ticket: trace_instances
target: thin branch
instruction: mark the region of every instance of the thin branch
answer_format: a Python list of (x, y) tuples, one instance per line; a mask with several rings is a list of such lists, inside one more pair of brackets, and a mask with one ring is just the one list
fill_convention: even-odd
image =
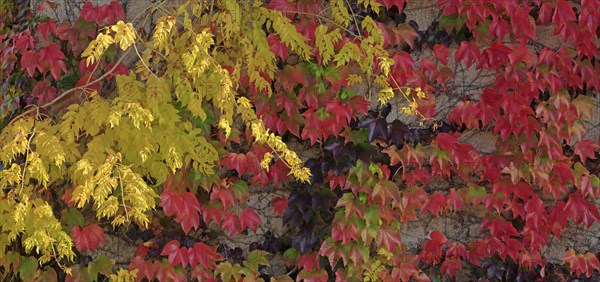
[(25, 179), (27, 166), (27, 159), (30, 153), (31, 149), (30, 145), (34, 136), (36, 132), (35, 122), (34, 120), (34, 124), (31, 135), (30, 136), (27, 143), (27, 148), (26, 148), (24, 165), (21, 180), (21, 187), (19, 191), (19, 195), (21, 194), (24, 188)]

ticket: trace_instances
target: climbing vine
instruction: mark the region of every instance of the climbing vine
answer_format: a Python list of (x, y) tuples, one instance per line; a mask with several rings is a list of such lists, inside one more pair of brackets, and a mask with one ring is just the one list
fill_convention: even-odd
[[(428, 281), (457, 276), (506, 280), (562, 279), (598, 275), (600, 264), (593, 249), (569, 249), (558, 266), (544, 258), (543, 249), (574, 225), (592, 229), (600, 218), (596, 197), (600, 190), (599, 142), (585, 132), (596, 115), (593, 99), (600, 89), (599, 36), (600, 1), (432, 1), (439, 13), (426, 28), (407, 18), (407, 1), (286, 1), (189, 1), (174, 7), (164, 1), (152, 4), (136, 18), (155, 19), (151, 33), (125, 18), (125, 10), (115, 1), (102, 5), (85, 4), (77, 21), (57, 23), (33, 9), (28, 1), (0, 0), (0, 57), (2, 78), (0, 116), (0, 269), (4, 279), (94, 281), (106, 278), (121, 281), (157, 280), (161, 281), (300, 280)], [(472, 238), (453, 238), (441, 230), (429, 230), (415, 250), (403, 241), (402, 230), (423, 219), (446, 217), (458, 224), (466, 214), (476, 219), (480, 234)], [(269, 196), (273, 213), (279, 215), (289, 232), (264, 231), (264, 217), (249, 200), (258, 187), (272, 187), (278, 192)], [(123, 264), (97, 252), (110, 235), (134, 241), (138, 250)], [(458, 87), (458, 69), (490, 73), (491, 83), (472, 93), (462, 93)], [(243, 250), (220, 243), (219, 238), (251, 233), (265, 238)], [(481, 131), (497, 142), (490, 151), (480, 152), (467, 138)], [(548, 29), (563, 43), (555, 49), (537, 41), (538, 29)], [(265, 271), (276, 259), (285, 261), (285, 272)], [(56, 9), (53, 1), (41, 1), (38, 9)], [(316, 150), (312, 158), (301, 153)], [(457, 102), (442, 106), (444, 99)]]

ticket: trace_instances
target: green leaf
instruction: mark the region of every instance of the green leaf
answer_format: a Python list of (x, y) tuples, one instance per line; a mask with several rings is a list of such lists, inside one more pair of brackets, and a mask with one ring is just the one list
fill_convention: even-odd
[(38, 262), (36, 258), (34, 257), (28, 257), (24, 259), (23, 258), (25, 257), (21, 257), (20, 264), (17, 270), (19, 273), (19, 277), (24, 281), (32, 281), (35, 275), (38, 268)]
[(84, 225), (84, 218), (80, 211), (78, 209), (74, 208), (68, 208), (68, 209), (62, 211), (61, 221), (63, 225), (63, 227), (67, 228), (67, 230), (71, 230), (72, 227), (76, 225), (80, 226), (80, 227)]
[(460, 16), (460, 17), (456, 14), (452, 14), (452, 15), (440, 17), (439, 24), (439, 25), (445, 29), (449, 32), (455, 31), (459, 31), (464, 24), (465, 21), (464, 16)]
[(231, 281), (233, 277), (236, 281), (240, 279), (241, 275), (240, 270), (241, 272), (242, 268), (239, 264), (232, 265), (229, 261), (222, 261), (217, 267), (214, 272), (215, 276), (220, 276), (222, 281)]
[(103, 255), (99, 255), (95, 260), (94, 262), (90, 264), (98, 273), (103, 274), (103, 275), (108, 277), (114, 271), (112, 271), (114, 264), (114, 260), (110, 259), (107, 257)]
[(248, 190), (248, 186), (246, 182), (241, 180), (238, 180), (233, 182), (232, 186), (231, 190), (232, 189), (236, 198), (243, 202), (244, 201), (248, 198), (249, 194)]
[(290, 248), (285, 251), (283, 255), (284, 261), (285, 261), (287, 265), (295, 264), (298, 260), (300, 256), (300, 255), (299, 251), (295, 248)]
[(249, 268), (256, 273), (258, 273), (258, 266), (261, 265), (269, 265), (268, 260), (264, 257), (269, 253), (265, 251), (261, 250), (254, 250), (248, 254), (247, 258), (244, 262), (244, 265)]

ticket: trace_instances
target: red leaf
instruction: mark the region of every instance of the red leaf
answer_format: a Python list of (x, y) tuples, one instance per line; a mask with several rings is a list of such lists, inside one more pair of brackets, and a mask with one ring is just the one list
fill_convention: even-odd
[(570, 273), (575, 273), (578, 275), (585, 273), (587, 277), (591, 277), (592, 273), (596, 270), (596, 271), (600, 271), (600, 263), (597, 256), (590, 252), (583, 254), (576, 254), (574, 250), (571, 249), (563, 258), (563, 264), (569, 264)]
[(429, 211), (435, 216), (439, 216), (439, 215), (447, 206), (447, 201), (446, 197), (442, 194), (438, 192), (435, 192), (431, 197), (423, 207), (422, 206), (421, 214), (425, 214), (428, 210)]
[[(272, 52), (276, 55), (280, 57), (282, 61), (285, 61), (287, 57), (289, 54), (289, 49), (286, 44), (285, 44), (279, 40), (277, 36), (273, 33), (271, 33), (268, 37), (267, 35), (267, 40)], [(288, 66), (290, 65), (286, 65), (286, 67)]]
[(587, 158), (594, 159), (596, 159), (595, 155), (595, 151), (597, 151), (600, 149), (600, 145), (598, 143), (591, 140), (582, 140), (578, 142), (579, 143), (575, 146), (574, 153), (579, 156), (582, 163), (585, 163)]
[(13, 42), (15, 49), (21, 52), (22, 53), (30, 49), (34, 48), (34, 39), (31, 35), (29, 29), (24, 31), (16, 34), (13, 38)]
[(241, 228), (242, 231), (248, 227), (256, 233), (257, 229), (258, 225), (262, 224), (262, 222), (259, 216), (256, 212), (256, 211), (250, 208), (246, 208), (242, 213), (238, 215), (238, 218), (240, 222)]
[(73, 226), (71, 235), (75, 243), (76, 247), (78, 251), (90, 250), (95, 251), (99, 245), (105, 242), (104, 233), (103, 229), (96, 224), (91, 224), (81, 229), (77, 226)]
[(155, 264), (149, 261), (144, 260), (142, 257), (137, 256), (132, 259), (131, 259), (130, 263), (128, 267), (129, 270), (137, 269), (138, 271), (136, 279), (139, 281), (145, 277), (151, 282), (156, 275), (156, 272), (158, 269)]
[(217, 252), (217, 246), (209, 246), (201, 242), (196, 242), (192, 248), (188, 250), (189, 258), (189, 262), (192, 267), (196, 267), (199, 263), (202, 266), (207, 269), (215, 269), (217, 266), (216, 262), (224, 259), (222, 255)]
[(401, 241), (401, 237), (400, 233), (396, 230), (390, 229), (381, 229), (380, 228), (379, 233), (377, 240), (377, 244), (378, 248), (381, 248), (385, 246), (386, 250), (387, 250), (393, 253), (396, 249), (396, 247), (401, 248), (402, 243)]
[(433, 49), (433, 54), (442, 64), (447, 65), (448, 63), (448, 57), (450, 56), (450, 52), (448, 48), (443, 44), (436, 44)]
[(102, 23), (106, 17), (108, 10), (106, 5), (102, 8), (97, 6), (92, 5), (92, 3), (88, 1), (83, 6), (80, 12), (81, 17), (85, 20), (89, 22), (94, 22), (98, 24)]
[(288, 181), (289, 179), (288, 175), (290, 171), (290, 168), (280, 159), (278, 159), (270, 168), (268, 174), (269, 178), (272, 179), (273, 183), (278, 186), (279, 185), (285, 181)]
[(224, 157), (222, 161), (222, 162), (228, 170), (232, 170), (235, 169), (238, 173), (238, 175), (242, 175), (246, 172), (247, 168), (247, 159), (246, 155), (242, 154), (230, 153)]
[(228, 235), (231, 236), (241, 231), (240, 224), (238, 219), (237, 216), (230, 212), (228, 212), (225, 218), (222, 223), (221, 227), (228, 230)]
[(410, 281), (411, 277), (418, 277), (419, 273), (416, 269), (414, 265), (411, 263), (402, 263), (399, 268), (394, 268), (392, 271), (392, 277), (394, 281), (401, 281), (406, 282)]
[(436, 264), (440, 262), (442, 254), (442, 247), (449, 242), (447, 238), (439, 231), (435, 230), (435, 231), (431, 232), (429, 236), (425, 240), (424, 249), (421, 253), (420, 256), (425, 262), (430, 263), (434, 263)]
[[(126, 75), (129, 73), (129, 69), (123, 63), (119, 63), (119, 64), (113, 71), (110, 75), (109, 78), (110, 78), (117, 75)], [(110, 71), (114, 66), (114, 63), (111, 63), (107, 65), (104, 70), (106, 72)]]
[(572, 8), (568, 3), (567, 1), (561, 0), (556, 4), (556, 5), (554, 14), (552, 18), (552, 22), (556, 24), (565, 24), (569, 21), (576, 21), (576, 16)]
[(480, 51), (478, 47), (472, 42), (463, 41), (459, 46), (456, 51), (455, 54), (455, 63), (458, 63), (458, 61), (464, 61), (467, 68), (471, 66), (474, 61), (475, 63), (480, 56)]
[(454, 108), (453, 108), (448, 116), (448, 122), (457, 123), (455, 124), (459, 125), (465, 124), (468, 129), (475, 129), (479, 127), (479, 119), (477, 118), (478, 114), (478, 108), (470, 101), (465, 102), (459, 101)]
[(226, 208), (230, 206), (234, 206), (235, 202), (235, 199), (234, 194), (232, 190), (228, 188), (222, 188), (215, 186), (214, 186), (211, 192), (210, 199), (212, 201), (218, 200), (222, 203), (224, 208)]
[(561, 161), (556, 163), (553, 169), (554, 175), (560, 179), (562, 185), (564, 186), (566, 185), (566, 181), (569, 180), (574, 183), (574, 178), (573, 173), (571, 169), (570, 164), (563, 161)]
[(270, 0), (266, 7), (270, 9), (289, 12), (283, 14), (285, 15), (293, 18), (295, 13), (298, 9), (296, 3), (291, 1), (285, 0), (272, 0), (271, 2)]
[(74, 206), (74, 202), (72, 200), (72, 193), (74, 189), (73, 187), (66, 189), (64, 194), (62, 197), (62, 198), (67, 204), (68, 207), (72, 207)]
[(275, 212), (281, 216), (283, 216), (284, 213), (288, 206), (288, 201), (287, 197), (285, 198), (283, 198), (278, 196), (273, 198), (272, 203)]
[(190, 192), (174, 193), (170, 188), (166, 188), (161, 195), (161, 206), (166, 216), (171, 216), (175, 215), (175, 221), (180, 223), (185, 233), (188, 233), (192, 227), (198, 230), (200, 221), (199, 213), (201, 210), (198, 200), (194, 194)]
[(594, 204), (587, 201), (582, 197), (580, 193), (571, 194), (563, 211), (568, 214), (570, 218), (576, 219), (576, 224), (584, 223), (587, 228), (590, 228), (594, 222), (600, 222), (600, 213), (598, 209)]
[(55, 87), (49, 85), (44, 81), (39, 81), (33, 89), (32, 92), (32, 96), (37, 98), (37, 104), (41, 105), (46, 103), (56, 98), (57, 96), (57, 92)]
[(545, 2), (541, 4), (539, 13), (536, 22), (541, 25), (546, 25), (550, 23), (552, 16), (552, 14), (553, 6), (551, 2)]
[(398, 186), (394, 182), (388, 181), (382, 181), (375, 184), (371, 197), (378, 202), (380, 206), (384, 206), (388, 204), (392, 199), (396, 203), (400, 203), (400, 195)]
[(308, 254), (304, 254), (301, 256), (296, 264), (299, 269), (305, 269), (308, 271), (313, 271), (313, 267), (314, 268), (319, 271), (320, 267), (320, 266), (315, 253), (310, 253)]
[(459, 258), (455, 256), (449, 256), (444, 259), (444, 260), (441, 265), (440, 269), (441, 273), (448, 273), (450, 277), (454, 277), (457, 271), (461, 269), (462, 269), (462, 260)]
[(201, 209), (202, 211), (202, 215), (204, 222), (208, 225), (212, 219), (216, 224), (220, 226), (222, 218), (225, 212), (225, 211), (221, 203), (215, 202), (211, 202), (207, 205), (203, 205)]
[(353, 112), (358, 113), (367, 114), (369, 106), (370, 106), (370, 102), (363, 97), (363, 96), (358, 95), (350, 98), (349, 102), (348, 102), (352, 108)]
[(32, 51), (25, 51), (22, 53), (21, 60), (21, 66), (26, 69), (29, 76), (33, 77), (36, 68), (40, 69), (41, 71), (41, 67), (38, 65), (40, 61), (37, 53)]
[(125, 18), (125, 13), (123, 8), (117, 1), (113, 0), (112, 0), (110, 4), (108, 5), (106, 15), (107, 20), (108, 24), (114, 24), (119, 20), (124, 20)]
[(47, 70), (50, 70), (52, 75), (56, 81), (62, 72), (66, 73), (66, 66), (64, 62), (65, 56), (61, 50), (60, 50), (56, 44), (52, 43), (45, 47), (41, 49), (39, 59), (43, 65), (43, 71), (40, 64), (38, 67), (40, 67), (40, 71), (45, 74)]
[(395, 6), (398, 8), (398, 9), (400, 13), (403, 9), (406, 1), (404, 0), (383, 0), (383, 3), (388, 10)]
[(188, 263), (189, 256), (188, 249), (184, 247), (180, 247), (180, 243), (176, 240), (172, 240), (164, 246), (162, 251), (160, 255), (164, 256), (168, 256), (168, 261), (170, 266), (175, 266), (181, 264), (185, 268)]
[(56, 25), (52, 19), (49, 20), (38, 24), (37, 28), (37, 32), (41, 34), (42, 34), (43, 38), (46, 39), (50, 33), (51, 34), (55, 35), (57, 34), (57, 30)]

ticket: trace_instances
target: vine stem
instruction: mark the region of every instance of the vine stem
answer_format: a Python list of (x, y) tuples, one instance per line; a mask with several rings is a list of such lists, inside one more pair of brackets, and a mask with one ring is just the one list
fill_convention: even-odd
[(129, 217), (128, 208), (125, 203), (124, 196), (125, 198), (125, 187), (122, 180), (123, 178), (119, 169), (117, 170), (119, 177), (119, 183), (121, 187), (121, 192), (122, 190), (121, 197), (122, 203), (126, 217), (126, 221), (129, 222)]
[(21, 180), (21, 187), (19, 191), (19, 195), (21, 194), (24, 188), (25, 179), (27, 166), (27, 159), (31, 150), (31, 149), (30, 145), (34, 136), (36, 132), (35, 122), (34, 120), (34, 124), (31, 135), (30, 136), (27, 143), (27, 148), (25, 154), (25, 158), (23, 170)]
[[(44, 109), (45, 109), (53, 105), (66, 96), (78, 90), (86, 90), (89, 86), (99, 82), (103, 80), (114, 72), (119, 65), (124, 59), (128, 53), (129, 53), (130, 49), (128, 49), (119, 60), (115, 63), (113, 67), (105, 73), (96, 79), (81, 86), (75, 87), (70, 89), (63, 92), (53, 100), (46, 103), (38, 107)], [(8, 125), (12, 124), (16, 120), (25, 116), (32, 113), (36, 109), (30, 108), (30, 109), (18, 115), (9, 122)]]
[(153, 76), (157, 79), (159, 79), (159, 77), (155, 74), (154, 73), (144, 61), (142, 57), (137, 48), (136, 44), (133, 44), (134, 49), (140, 61)]

